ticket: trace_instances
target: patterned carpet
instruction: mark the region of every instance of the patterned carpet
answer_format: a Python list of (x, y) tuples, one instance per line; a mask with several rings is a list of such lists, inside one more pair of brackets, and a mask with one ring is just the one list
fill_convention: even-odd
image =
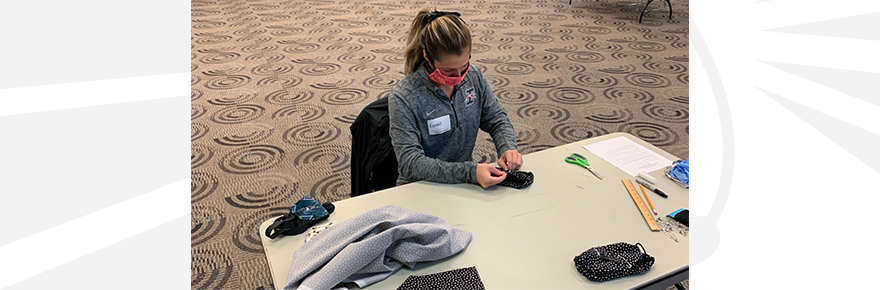
[[(324, 202), (349, 198), (350, 124), (365, 105), (386, 95), (403, 76), (403, 45), (412, 19), (419, 9), (429, 6), (461, 13), (474, 34), (472, 63), (483, 71), (517, 131), (520, 152), (524, 154), (611, 132), (629, 132), (677, 156), (688, 158), (688, 1), (672, 0), (673, 17), (670, 21), (664, 2), (653, 2), (642, 24), (638, 23), (639, 12), (625, 0), (575, 1), (570, 7), (567, 0), (451, 1), (192, 1), (192, 230), (192, 289), (273, 289), (257, 230), (262, 221), (284, 213), (291, 204), (306, 194)], [(474, 154), (474, 161), (493, 162), (497, 157), (487, 134), (481, 132)]]

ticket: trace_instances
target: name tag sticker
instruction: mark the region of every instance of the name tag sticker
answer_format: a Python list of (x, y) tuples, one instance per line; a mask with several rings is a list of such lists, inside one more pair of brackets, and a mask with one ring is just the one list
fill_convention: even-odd
[(429, 135), (436, 135), (444, 133), (451, 129), (450, 115), (447, 115), (433, 119), (427, 120)]

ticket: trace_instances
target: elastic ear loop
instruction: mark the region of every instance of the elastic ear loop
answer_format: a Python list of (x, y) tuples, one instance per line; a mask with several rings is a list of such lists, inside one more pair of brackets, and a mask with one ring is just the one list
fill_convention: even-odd
[(640, 260), (646, 259), (647, 253), (645, 249), (642, 244), (638, 243), (636, 245), (641, 248), (642, 252), (642, 255), (639, 260), (642, 261)]
[(284, 216), (277, 218), (275, 222), (266, 229), (265, 235), (271, 239), (277, 238), (285, 229), (278, 229), (283, 223), (291, 221), (296, 219), (296, 216), (292, 214), (289, 214)]
[(424, 54), (427, 58), (429, 69), (434, 67), (433, 66), (433, 59), (427, 52), (426, 32), (428, 23), (426, 23), (421, 34), (421, 40), (420, 42), (422, 46)]

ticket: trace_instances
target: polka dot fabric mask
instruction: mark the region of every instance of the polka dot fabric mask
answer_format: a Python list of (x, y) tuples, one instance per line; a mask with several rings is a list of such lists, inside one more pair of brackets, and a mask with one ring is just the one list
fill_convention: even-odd
[(574, 258), (575, 265), (577, 270), (590, 281), (600, 282), (643, 273), (648, 271), (654, 263), (655, 259), (644, 251), (644, 247), (639, 243), (635, 245), (622, 242), (606, 245), (592, 248), (582, 253)]
[(483, 290), (485, 288), (475, 267), (463, 268), (428, 275), (418, 276), (414, 275), (407, 278), (404, 283), (397, 288), (397, 290), (426, 290), (445, 289), (468, 290)]
[[(522, 171), (505, 171), (507, 174), (506, 179), (497, 185), (518, 189), (522, 189), (527, 187), (533, 183), (534, 179), (534, 174), (530, 172)], [(504, 171), (504, 170), (499, 167), (495, 167), (499, 170)]]

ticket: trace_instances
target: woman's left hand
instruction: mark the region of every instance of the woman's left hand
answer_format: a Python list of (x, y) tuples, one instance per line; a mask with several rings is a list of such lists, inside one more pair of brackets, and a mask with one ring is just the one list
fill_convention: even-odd
[(523, 162), (522, 155), (516, 150), (506, 150), (498, 160), (498, 164), (502, 169), (506, 171), (513, 170), (519, 170), (522, 166)]

